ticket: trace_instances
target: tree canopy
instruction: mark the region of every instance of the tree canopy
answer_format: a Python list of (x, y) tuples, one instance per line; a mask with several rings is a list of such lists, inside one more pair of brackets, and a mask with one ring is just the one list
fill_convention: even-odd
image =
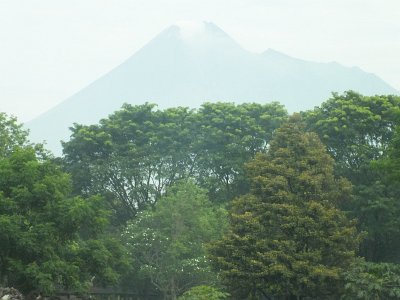
[(319, 107), (288, 117), (284, 107), (277, 103), (260, 104), (206, 103), (196, 109), (182, 107), (159, 109), (153, 104), (126, 105), (94, 125), (73, 124), (71, 140), (64, 143), (64, 157), (53, 157), (41, 144), (30, 144), (27, 133), (15, 118), (0, 113), (0, 285), (15, 286), (25, 293), (34, 290), (46, 296), (63, 289), (75, 292), (86, 292), (90, 286), (126, 289), (140, 298), (191, 299), (397, 299), (399, 294), (400, 232), (400, 96), (366, 96), (351, 91), (334, 95)]
[(400, 97), (391, 95), (385, 96), (364, 96), (352, 91), (341, 94), (334, 93), (333, 97), (322, 103), (321, 106), (304, 113), (308, 130), (316, 132), (336, 162), (336, 172), (342, 176), (345, 176), (355, 184), (363, 183), (368, 175), (369, 163), (373, 160), (380, 158), (388, 146), (393, 137), (394, 129), (399, 120), (398, 118), (400, 111)]
[(286, 117), (286, 112), (282, 106), (276, 103), (262, 105), (256, 104), (206, 103), (197, 112), (186, 108), (173, 108), (162, 110), (155, 110), (155, 105), (147, 104), (135, 106), (127, 105), (107, 118), (100, 121), (99, 125), (84, 126), (76, 124), (72, 129), (71, 141), (64, 143), (64, 151), (67, 170), (72, 173), (77, 193), (107, 195), (113, 208), (120, 212), (119, 220), (127, 220), (140, 211), (154, 204), (171, 184), (182, 178), (192, 178), (201, 186), (207, 189), (211, 200), (221, 202), (229, 200), (244, 187), (240, 183), (243, 177), (243, 164), (257, 152), (265, 148), (272, 133)]

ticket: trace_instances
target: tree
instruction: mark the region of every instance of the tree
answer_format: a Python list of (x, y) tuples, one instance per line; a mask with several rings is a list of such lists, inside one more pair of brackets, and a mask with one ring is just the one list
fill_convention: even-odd
[(19, 132), (20, 126), (13, 121), (1, 125), (0, 135), (8, 144), (3, 147), (0, 157), (0, 284), (13, 286), (24, 292), (36, 290), (47, 295), (54, 293), (56, 289), (62, 287), (84, 292), (91, 284), (115, 283), (127, 263), (125, 251), (118, 240), (105, 235), (105, 226), (107, 225), (109, 212), (104, 209), (104, 203), (100, 197), (92, 197), (84, 199), (80, 197), (70, 197), (71, 186), (70, 177), (48, 158), (42, 147), (31, 146), (27, 144), (25, 132)]
[(22, 128), (22, 125), (18, 123), (16, 118), (7, 116), (5, 113), (0, 113), (0, 158), (8, 155), (12, 152), (15, 147), (19, 147), (28, 145), (28, 132)]
[(388, 149), (382, 159), (378, 161), (374, 166), (384, 172), (385, 178), (387, 181), (387, 183), (393, 183), (397, 184), (400, 183), (400, 123), (396, 129), (393, 138), (390, 142)]
[(256, 153), (265, 150), (275, 129), (279, 127), (287, 118), (287, 113), (284, 107), (276, 102), (265, 104), (247, 103), (236, 105), (232, 103), (204, 103), (198, 111), (195, 117), (195, 138), (193, 144), (197, 174), (196, 179), (200, 185), (209, 191), (210, 200), (214, 202), (225, 202), (231, 200), (238, 195), (246, 193), (247, 185), (243, 167), (246, 162), (253, 158)]
[(385, 263), (376, 263), (366, 262), (361, 259), (355, 262), (348, 272), (346, 272), (345, 277), (346, 284), (343, 299), (347, 299), (351, 300), (356, 299), (370, 300), (389, 299), (400, 299), (400, 265)]
[(330, 154), (335, 160), (335, 173), (340, 176), (344, 176), (352, 182), (354, 198), (341, 208), (351, 212), (359, 221), (359, 229), (369, 233), (363, 242), (359, 253), (371, 261), (399, 262), (400, 258), (398, 250), (400, 246), (400, 235), (398, 218), (400, 207), (398, 200), (400, 189), (394, 185), (386, 183), (381, 169), (371, 166), (377, 161), (384, 157), (394, 134), (400, 110), (400, 96), (375, 96), (367, 97), (350, 91), (342, 95), (334, 94), (332, 98), (313, 110), (305, 113), (305, 119), (308, 129), (316, 132), (327, 147)]
[(362, 203), (358, 209), (361, 213), (362, 219), (368, 221), (369, 238), (365, 243), (365, 249), (363, 252), (366, 258), (376, 262), (385, 262), (400, 263), (400, 256), (398, 250), (400, 246), (400, 221), (398, 216), (400, 215), (400, 178), (399, 174), (400, 160), (400, 153), (399, 149), (400, 143), (400, 127), (397, 127), (396, 133), (390, 142), (387, 149), (383, 154), (381, 158), (372, 162), (371, 167), (379, 177), (373, 185), (365, 187), (359, 191), (360, 198), (369, 201), (365, 204), (360, 201), (356, 203)]
[(370, 174), (369, 166), (371, 161), (380, 158), (388, 146), (393, 137), (394, 129), (398, 121), (398, 115), (400, 111), (400, 97), (396, 96), (363, 96), (353, 91), (349, 91), (341, 95), (334, 93), (332, 98), (323, 103), (320, 107), (316, 107), (314, 110), (308, 111), (304, 114), (304, 119), (307, 125), (307, 129), (317, 133), (322, 141), (327, 147), (328, 151), (335, 160), (336, 173), (349, 179), (355, 184), (365, 183), (366, 175)]
[(213, 208), (207, 198), (205, 190), (200, 189), (192, 182), (186, 182), (182, 181), (169, 188), (166, 195), (160, 198), (156, 205), (154, 211), (143, 211), (132, 221), (128, 224), (124, 236), (134, 262), (133, 268), (143, 277), (149, 278), (156, 289), (163, 295), (164, 299), (173, 299), (193, 286), (206, 283), (213, 283), (216, 279), (215, 274), (211, 272), (209, 261), (206, 257), (205, 244), (219, 236), (224, 229), (225, 225), (224, 219), (225, 215), (223, 211)]
[(63, 144), (67, 170), (71, 172), (77, 193), (82, 193), (87, 195), (102, 194), (108, 198), (112, 208), (118, 213), (117, 218), (122, 223), (136, 215), (137, 212), (155, 204), (158, 198), (164, 193), (167, 186), (190, 173), (190, 162), (192, 158), (187, 149), (191, 139), (190, 128), (192, 123), (189, 119), (192, 113), (188, 108), (173, 108), (162, 111), (154, 111), (154, 105), (148, 104), (133, 106), (126, 104), (121, 110), (114, 113), (108, 118), (101, 120), (99, 125), (84, 126), (76, 124), (72, 129), (72, 140)]
[(202, 286), (197, 286), (192, 288), (184, 293), (183, 294), (182, 296), (177, 299), (179, 300), (219, 300), (228, 298), (229, 294), (221, 291), (220, 290), (216, 288), (211, 286), (201, 285)]
[(276, 297), (321, 297), (338, 293), (342, 285), (342, 276), (348, 265), (353, 261), (360, 239), (353, 221), (349, 221), (344, 213), (338, 209), (337, 205), (348, 198), (350, 187), (347, 181), (333, 177), (333, 162), (315, 133), (304, 133), (299, 117), (295, 115), (289, 122), (277, 130), (266, 153), (259, 153), (247, 166), (248, 174), (251, 184), (251, 192), (234, 200), (230, 213), (230, 231), (220, 240), (214, 243), (210, 249), (210, 254), (216, 270), (220, 270), (223, 279), (234, 295), (239, 298)]
[(84, 126), (76, 124), (72, 129), (72, 139), (63, 145), (67, 169), (72, 175), (76, 192), (87, 195), (100, 194), (106, 196), (113, 209), (119, 213), (117, 219), (123, 223), (132, 218), (140, 211), (154, 205), (165, 192), (166, 188), (178, 180), (185, 178), (192, 178), (202, 187), (207, 188), (211, 201), (222, 202), (232, 199), (236, 193), (243, 193), (243, 164), (257, 152), (265, 148), (272, 133), (286, 117), (286, 112), (282, 106), (276, 103), (262, 105), (256, 104), (246, 104), (238, 105), (226, 103), (205, 104), (197, 111), (182, 107), (155, 111), (155, 105), (147, 104), (136, 106), (124, 105), (121, 110), (100, 121), (99, 125)]

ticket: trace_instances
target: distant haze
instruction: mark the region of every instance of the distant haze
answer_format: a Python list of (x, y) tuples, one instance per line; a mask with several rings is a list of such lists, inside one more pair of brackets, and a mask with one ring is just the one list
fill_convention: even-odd
[(258, 102), (262, 103), (278, 101), (285, 105), (290, 112), (312, 108), (328, 98), (332, 92), (341, 92), (352, 89), (367, 95), (376, 94), (393, 94), (398, 92), (378, 77), (355, 67), (349, 68), (336, 63), (316, 63), (293, 58), (277, 51), (270, 49), (260, 54), (255, 54), (246, 50), (220, 28), (211, 22), (181, 22), (166, 29), (122, 64), (60, 104), (27, 124), (31, 131), (33, 141), (38, 142), (46, 140), (50, 149), (58, 153), (60, 149), (60, 140), (68, 140), (69, 134), (68, 128), (75, 122), (86, 124), (96, 123), (101, 119), (121, 107), (122, 103), (141, 104), (147, 101), (155, 103), (161, 108), (176, 106), (199, 107), (204, 101), (245, 102)]
[(125, 60), (166, 27), (180, 20), (209, 20), (217, 24), (243, 47), (253, 53), (261, 53), (270, 47), (294, 57), (319, 62), (336, 61), (345, 66), (358, 66), (363, 70), (377, 75), (396, 88), (400, 90), (400, 38), (400, 0), (339, 0), (331, 1), (309, 0), (122, 0), (115, 1), (103, 0), (75, 0), (65, 1), (43, 0), (1, 0), (0, 8), (0, 110), (17, 116), (23, 121), (27, 121), (54, 106), (78, 91)]

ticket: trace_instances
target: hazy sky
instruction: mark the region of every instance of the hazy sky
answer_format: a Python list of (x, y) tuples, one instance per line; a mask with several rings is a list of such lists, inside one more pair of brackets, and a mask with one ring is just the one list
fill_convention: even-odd
[(163, 29), (181, 20), (210, 21), (219, 26), (245, 48), (253, 52), (260, 52), (272, 48), (298, 58), (323, 62), (336, 61), (347, 66), (358, 66), (366, 71), (375, 73), (400, 91), (400, 0), (180, 0), (70, 0), (66, 1), (44, 0), (0, 0), (0, 110), (16, 116), (22, 121), (26, 121), (50, 108), (82, 88), (123, 61), (143, 46)]

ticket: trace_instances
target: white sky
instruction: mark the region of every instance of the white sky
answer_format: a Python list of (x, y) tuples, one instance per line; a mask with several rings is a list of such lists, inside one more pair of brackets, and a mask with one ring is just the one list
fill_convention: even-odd
[(143, 46), (163, 29), (181, 20), (211, 21), (220, 27), (244, 47), (253, 52), (260, 52), (272, 48), (298, 58), (324, 62), (335, 61), (347, 66), (358, 66), (366, 71), (375, 73), (394, 87), (400, 90), (400, 0), (201, 0), (0, 0), (0, 110), (16, 116), (22, 121), (26, 121), (45, 111), (79, 90), (123, 61)]

